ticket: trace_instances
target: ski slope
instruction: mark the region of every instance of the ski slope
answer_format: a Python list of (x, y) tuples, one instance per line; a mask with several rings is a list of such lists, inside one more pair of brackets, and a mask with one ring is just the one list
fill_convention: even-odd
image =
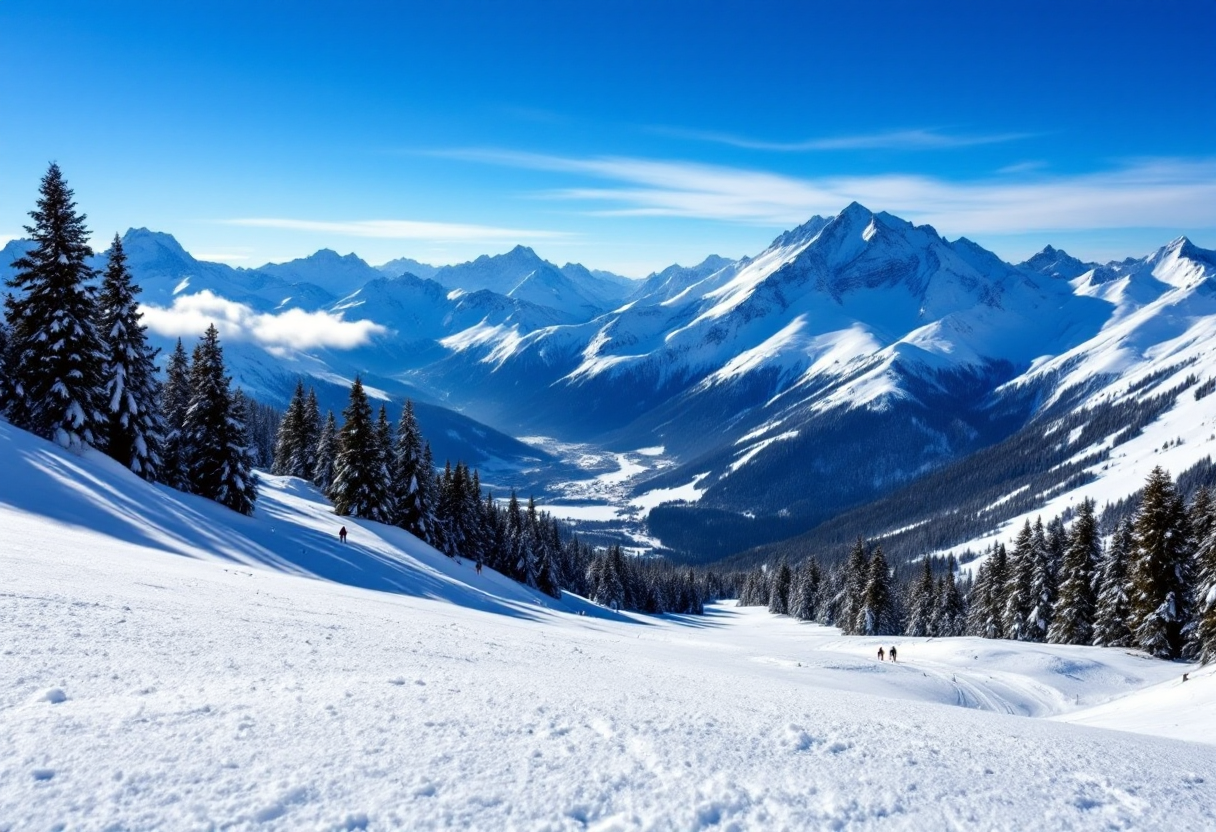
[(549, 600), (488, 571), (480, 576), (395, 529), (345, 519), (351, 542), (337, 542), (338, 522), (312, 488), (295, 480), (267, 476), (255, 516), (246, 519), (198, 499), (140, 482), (98, 455), (74, 456), (0, 423), (0, 771), (0, 830), (50, 829), (1094, 829), (1213, 828), (1216, 824), (1216, 682), (1209, 668), (1197, 671), (1122, 651), (973, 640), (897, 639), (900, 663), (876, 661), (877, 641), (721, 603), (702, 617), (617, 616), (574, 597)]

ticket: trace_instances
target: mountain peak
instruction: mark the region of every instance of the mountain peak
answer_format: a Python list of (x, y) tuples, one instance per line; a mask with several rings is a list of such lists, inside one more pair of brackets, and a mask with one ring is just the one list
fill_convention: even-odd
[(1093, 268), (1093, 264), (1087, 264), (1061, 250), (1048, 245), (1039, 252), (1017, 266), (1024, 271), (1028, 271), (1058, 279), (1070, 280)]

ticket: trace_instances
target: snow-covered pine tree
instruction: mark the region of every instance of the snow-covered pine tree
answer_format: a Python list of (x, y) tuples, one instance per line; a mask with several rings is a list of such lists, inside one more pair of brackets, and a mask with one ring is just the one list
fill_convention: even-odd
[(792, 573), (787, 562), (783, 560), (776, 570), (772, 583), (768, 608), (771, 613), (782, 615), (789, 614), (790, 608), (790, 600), (792, 581)]
[[(1194, 566), (1196, 590), (1194, 594), (1194, 627), (1191, 633), (1188, 654), (1205, 664), (1216, 661), (1216, 505), (1210, 500), (1197, 497), (1192, 509), (1192, 526), (1199, 541), (1195, 556)], [(1206, 488), (1199, 493), (1204, 497), (1208, 497)]]
[(381, 522), (387, 519), (384, 513), (388, 481), (383, 475), (375, 425), (370, 405), (359, 376), (356, 376), (350, 391), (349, 404), (343, 412), (344, 423), (338, 434), (333, 481), (328, 492), (336, 514), (343, 516), (350, 515)]
[(998, 543), (995, 548), (988, 562), (990, 590), (988, 596), (986, 613), (984, 617), (984, 637), (993, 639), (1008, 638), (1004, 625), (1004, 612), (1007, 602), (1006, 593), (1009, 587), (1010, 562), (1007, 550), (1004, 543)]
[(910, 596), (907, 604), (908, 618), (905, 631), (906, 635), (920, 637), (934, 635), (932, 628), (936, 601), (935, 588), (930, 556), (926, 555), (922, 560), (922, 570), (918, 579), (909, 584)]
[(1169, 474), (1157, 465), (1150, 474), (1143, 489), (1141, 503), (1134, 521), (1135, 550), (1130, 569), (1131, 626), (1136, 646), (1163, 659), (1181, 656), (1184, 640), (1183, 628), (1188, 623), (1193, 548), (1190, 539), (1189, 524), (1183, 503)]
[(987, 623), (990, 588), (989, 569), (990, 555), (989, 560), (979, 565), (975, 572), (975, 576), (968, 601), (968, 614), (966, 620), (966, 634), (975, 637), (987, 637)]
[(211, 324), (195, 349), (190, 370), (190, 397), (182, 431), (183, 446), (190, 451), (186, 462), (189, 490), (243, 514), (252, 514), (257, 494), (257, 479), (253, 472), (253, 457), (249, 445), (246, 426), (246, 403), (243, 393), (233, 394), (230, 390), (217, 329)]
[(440, 532), (437, 516), (437, 511), (439, 499), (439, 479), (436, 475), (433, 453), (429, 441), (424, 441), (419, 483), (420, 490), (419, 503), (426, 512), (427, 535), (424, 539), (431, 545), (437, 548), (441, 548)]
[(334, 469), (337, 453), (337, 434), (336, 421), (332, 410), (330, 410), (320, 431), (316, 447), (314, 468), (312, 481), (323, 493), (328, 494), (333, 481)]
[(869, 563), (866, 588), (864, 593), (861, 613), (862, 625), (860, 631), (866, 635), (894, 635), (899, 631), (894, 609), (889, 566), (883, 554), (881, 545), (877, 545), (874, 550)]
[(8, 343), (8, 330), (6, 322), (2, 316), (0, 316), (0, 418), (4, 415), (7, 407), (8, 387), (8, 381), (6, 367), (6, 363)]
[(956, 581), (953, 557), (951, 557), (946, 573), (942, 579), (942, 584), (937, 594), (937, 603), (934, 613), (933, 633), (939, 637), (953, 637), (965, 635), (967, 614), (966, 606)]
[(1050, 536), (1046, 534), (1041, 519), (1037, 519), (1034, 529), (1033, 538), (1030, 596), (1033, 605), (1027, 617), (1025, 635), (1026, 641), (1045, 642), (1054, 617), (1057, 593), (1056, 578), (1057, 569), (1054, 552), (1058, 545), (1053, 547)]
[(803, 562), (798, 570), (792, 602), (791, 615), (802, 621), (810, 621), (816, 619), (818, 593), (821, 580), (821, 571), (817, 561), (812, 558)]
[(428, 523), (432, 518), (434, 512), (422, 503), (425, 492), (422, 481), (424, 473), (429, 478), (430, 472), (422, 472), (422, 440), (411, 400), (407, 399), (398, 427), (391, 474), (397, 511), (395, 523), (421, 539), (426, 540), (429, 534)]
[(307, 448), (309, 441), (309, 432), (306, 426), (306, 408), (304, 387), (302, 378), (297, 380), (293, 395), (279, 425), (275, 445), (272, 471), (275, 475), (308, 478), (306, 462), (309, 455)]
[(160, 385), (157, 379), (155, 359), (159, 351), (149, 345), (135, 298), (141, 290), (132, 283), (120, 237), (116, 235), (110, 248), (99, 301), (99, 321), (106, 352), (103, 368), (104, 399), (107, 405), (108, 420), (105, 433), (105, 448), (107, 454), (146, 480), (160, 481), (161, 453), (165, 428), (160, 412)]
[(1093, 640), (1093, 624), (1095, 616), (1096, 602), (1094, 572), (1101, 559), (1101, 544), (1093, 500), (1084, 499), (1068, 536), (1060, 573), (1062, 577), (1055, 617), (1049, 629), (1048, 641), (1059, 644), (1090, 644)]
[(318, 454), (318, 449), (322, 428), (322, 423), (315, 389), (310, 386), (305, 404), (302, 429), (303, 435), (302, 448), (301, 452), (303, 461), (303, 477), (311, 481), (315, 476)]
[(434, 533), (437, 540), (436, 548), (451, 557), (455, 557), (463, 541), (457, 528), (455, 515), (458, 509), (459, 499), (457, 495), (453, 468), (449, 459), (445, 464), (443, 472), (439, 474), (437, 481), (438, 500), (436, 509)]
[(868, 566), (864, 539), (859, 536), (853, 546), (844, 567), (843, 593), (839, 612), (838, 625), (845, 634), (855, 634), (864, 632), (864, 619), (862, 615), (865, 591), (868, 583)]
[(252, 515), (257, 497), (258, 480), (254, 471), (255, 459), (247, 428), (248, 410), (247, 398), (239, 387), (230, 398), (227, 431), (222, 440), (224, 444), (224, 457), (220, 488), (215, 501), (243, 515)]
[[(521, 543), (518, 551), (517, 572), (521, 575), (520, 582), (533, 588), (537, 588), (537, 572), (538, 568), (536, 547), (537, 543), (535, 534), (537, 513), (534, 498), (530, 496), (526, 510), (522, 513)], [(624, 597), (622, 604), (632, 606), (633, 599), (628, 572), (621, 560), (618, 571), (625, 587)]]
[(1126, 647), (1132, 645), (1132, 637), (1129, 625), (1131, 615), (1130, 608), (1130, 592), (1128, 572), (1135, 545), (1132, 521), (1128, 519), (1119, 524), (1101, 561), (1097, 583), (1098, 591), (1092, 642), (1095, 646), (1116, 647)]
[(380, 511), (382, 522), (391, 523), (396, 515), (396, 509), (391, 472), (393, 456), (394, 433), (385, 405), (381, 405), (375, 427), (375, 438), (378, 475), (383, 495)]
[(162, 388), (160, 409), (165, 432), (162, 447), (162, 481), (174, 488), (185, 491), (190, 490), (188, 464), (190, 453), (184, 430), (190, 399), (190, 370), (188, 357), (179, 337), (167, 363), (165, 383)]
[(182, 442), (188, 453), (185, 463), (189, 491), (212, 500), (217, 499), (225, 478), (231, 399), (217, 328), (212, 323), (193, 351), (189, 377), (189, 398), (182, 429)]
[(1032, 588), (1036, 558), (1034, 533), (1028, 519), (1015, 541), (1013, 552), (1009, 555), (1002, 616), (1002, 627), (1005, 638), (1016, 640), (1028, 640), (1029, 636), (1027, 625), (1034, 603)]
[(85, 260), (93, 255), (83, 214), (76, 214), (73, 196), (56, 164), (52, 163), (42, 180), (36, 210), (29, 212), (34, 224), (24, 228), (37, 245), (11, 264), (15, 272), (6, 285), (15, 290), (4, 301), (8, 343), (5, 365), (8, 382), (6, 414), (12, 424), (72, 449), (103, 444), (107, 423), (103, 390), (104, 343), (96, 327), (96, 294), (89, 282), (95, 275)]

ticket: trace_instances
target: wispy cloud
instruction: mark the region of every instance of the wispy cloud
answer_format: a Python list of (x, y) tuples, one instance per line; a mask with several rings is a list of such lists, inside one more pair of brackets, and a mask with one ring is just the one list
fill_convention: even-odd
[(226, 225), (308, 232), (363, 238), (421, 240), (436, 242), (470, 243), (556, 239), (571, 236), (564, 232), (545, 230), (511, 228), (466, 224), (405, 220), (325, 221), (283, 218), (238, 218), (219, 221)]
[(209, 291), (176, 297), (171, 307), (142, 306), (143, 321), (150, 330), (164, 336), (177, 337), (198, 334), (213, 322), (223, 337), (237, 340), (254, 341), (275, 352), (320, 348), (353, 349), (366, 343), (374, 336), (386, 333), (386, 327), (368, 320), (348, 321), (341, 315), (321, 311), (311, 312), (294, 309), (275, 314), (258, 312), (246, 305), (219, 297)]
[(726, 133), (667, 127), (654, 127), (653, 132), (673, 137), (720, 144), (746, 149), (789, 153), (802, 152), (864, 150), (929, 150), (952, 149), (1009, 142), (1029, 138), (1037, 134), (1020, 132), (988, 134), (951, 134), (935, 129), (900, 130), (842, 136), (813, 138), (786, 142), (757, 139)]
[(1216, 159), (1156, 159), (1134, 161), (1106, 171), (1068, 176), (1006, 176), (960, 181), (910, 174), (885, 174), (802, 178), (762, 171), (686, 162), (617, 157), (579, 159), (508, 151), (466, 150), (445, 152), (448, 156), (479, 162), (583, 175), (584, 181), (539, 196), (600, 206), (594, 213), (623, 216), (666, 216), (778, 225), (796, 224), (815, 214), (834, 214), (854, 199), (875, 210), (886, 210), (915, 221), (931, 223), (949, 233), (1017, 233), (1026, 231), (1145, 227), (1179, 228), (1216, 227)]

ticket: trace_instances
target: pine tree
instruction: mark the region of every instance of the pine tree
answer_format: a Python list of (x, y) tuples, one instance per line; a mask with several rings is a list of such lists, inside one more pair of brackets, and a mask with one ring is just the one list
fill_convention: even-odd
[(104, 397), (108, 405), (108, 421), (105, 434), (105, 446), (107, 454), (146, 480), (159, 481), (164, 425), (159, 409), (161, 391), (156, 376), (155, 359), (159, 351), (149, 345), (135, 299), (140, 290), (132, 284), (120, 238), (116, 235), (110, 248), (108, 265), (104, 275), (99, 305), (100, 327), (106, 350), (106, 360), (103, 367)]
[(1093, 639), (1093, 625), (1097, 603), (1094, 574), (1101, 557), (1101, 546), (1093, 500), (1082, 500), (1076, 519), (1068, 536), (1061, 568), (1063, 580), (1060, 586), (1056, 616), (1049, 629), (1048, 641), (1059, 644), (1090, 644)]
[(276, 439), (272, 471), (275, 475), (308, 478), (309, 474), (307, 462), (310, 456), (315, 456), (315, 444), (313, 450), (309, 450), (310, 441), (316, 442), (311, 437), (306, 423), (307, 419), (303, 380), (299, 378), (293, 395), (280, 423)]
[(791, 615), (802, 621), (810, 621), (815, 619), (818, 613), (817, 604), (821, 580), (821, 570), (817, 561), (812, 559), (804, 562), (802, 566), (798, 571), (792, 603)]
[(1216, 507), (1204, 488), (1192, 507), (1192, 526), (1199, 542), (1195, 555), (1196, 591), (1194, 595), (1195, 607), (1195, 625), (1192, 633), (1189, 654), (1206, 664), (1216, 660)]
[(771, 613), (781, 615), (788, 614), (790, 610), (790, 598), (792, 582), (792, 573), (787, 562), (782, 561), (775, 574), (772, 584), (768, 609)]
[(182, 431), (183, 445), (190, 451), (186, 462), (189, 490), (244, 514), (252, 514), (257, 494), (257, 483), (245, 425), (246, 405), (243, 393), (231, 394), (216, 327), (211, 325), (195, 349), (190, 370), (190, 397)]
[(381, 522), (387, 519), (384, 513), (387, 489), (387, 478), (383, 476), (375, 424), (370, 405), (358, 375), (351, 386), (348, 408), (343, 411), (344, 423), (337, 437), (337, 451), (334, 467), (334, 478), (328, 493), (333, 503), (335, 513), (341, 516), (350, 515)]
[(161, 392), (161, 412), (164, 429), (162, 460), (162, 480), (175, 489), (189, 491), (189, 478), (188, 461), (190, 452), (184, 431), (190, 400), (190, 370), (187, 355), (180, 338), (167, 363), (166, 380)]
[(212, 500), (216, 500), (224, 483), (229, 419), (231, 405), (228, 381), (217, 329), (211, 324), (193, 352), (189, 377), (189, 400), (183, 422), (182, 443), (188, 454), (185, 463), (189, 491)]
[(6, 366), (8, 343), (8, 328), (3, 316), (0, 316), (0, 415), (4, 414), (7, 408), (8, 390), (8, 380)]
[(966, 606), (955, 579), (955, 568), (952, 556), (937, 596), (938, 600), (934, 616), (934, 634), (940, 637), (956, 637), (964, 634), (966, 618)]
[(36, 210), (29, 212), (35, 224), (24, 227), (37, 245), (11, 265), (16, 272), (6, 285), (17, 291), (4, 299), (8, 346), (4, 363), (7, 377), (6, 414), (12, 424), (74, 450), (103, 443), (108, 422), (103, 394), (104, 344), (96, 328), (96, 294), (89, 284), (95, 273), (85, 261), (94, 254), (89, 245), (85, 216), (76, 214), (72, 194), (56, 165), (52, 163), (42, 181)]
[(980, 564), (976, 570), (969, 599), (969, 607), (966, 622), (966, 633), (971, 636), (980, 637), (987, 637), (987, 618), (990, 594), (989, 564), (991, 560), (991, 555), (988, 561)]
[(907, 635), (920, 637), (933, 635), (932, 629), (934, 613), (936, 606), (935, 588), (930, 557), (926, 555), (922, 561), (922, 571), (918, 580), (911, 584), (911, 596), (908, 603), (908, 619), (905, 631)]
[(315, 477), (318, 458), (318, 451), (322, 428), (322, 423), (315, 389), (311, 386), (305, 403), (303, 423), (301, 427), (303, 436), (301, 449), (303, 478), (311, 480)]
[(412, 401), (407, 399), (398, 427), (391, 474), (397, 511), (395, 523), (424, 541), (429, 535), (428, 525), (432, 512), (423, 504), (424, 490), (422, 482), (422, 440), (414, 412)]
[(990, 588), (984, 624), (984, 637), (994, 639), (1007, 638), (1004, 622), (1004, 610), (1006, 606), (1006, 592), (1009, 585), (1010, 563), (1005, 544), (999, 542), (996, 546), (988, 564)]
[(1192, 549), (1189, 537), (1189, 525), (1184, 506), (1168, 474), (1159, 465), (1148, 476), (1134, 523), (1135, 554), (1131, 564), (1131, 625), (1136, 645), (1149, 653), (1164, 658), (1175, 658), (1181, 655), (1184, 639), (1183, 629), (1189, 618), (1190, 573)]
[(855, 634), (864, 631), (864, 622), (861, 616), (864, 603), (864, 596), (868, 580), (868, 568), (864, 539), (859, 536), (851, 550), (844, 568), (843, 591), (839, 613), (839, 626), (844, 634)]
[(337, 431), (335, 418), (331, 409), (327, 414), (324, 424), (320, 431), (316, 447), (314, 469), (312, 481), (322, 492), (328, 494), (333, 482), (337, 451)]
[(388, 418), (386, 405), (381, 405), (375, 427), (376, 475), (383, 495), (380, 507), (380, 517), (382, 522), (391, 523), (396, 515), (396, 509), (391, 474), (394, 438), (392, 425)]
[(242, 390), (238, 388), (232, 396), (230, 402), (227, 430), (222, 439), (225, 450), (220, 489), (214, 500), (221, 504), (244, 515), (252, 515), (257, 497), (258, 481), (253, 469), (255, 462), (247, 428), (247, 400)]
[(1002, 614), (1002, 627), (1005, 638), (1016, 640), (1027, 640), (1029, 635), (1027, 624), (1034, 603), (1032, 588), (1036, 560), (1035, 545), (1035, 537), (1028, 519), (1015, 542), (1013, 553), (1009, 555), (1008, 570), (1005, 586), (1004, 608)]
[(436, 475), (433, 455), (430, 443), (426, 441), (423, 445), (422, 463), (419, 475), (419, 498), (418, 503), (424, 513), (426, 534), (423, 538), (426, 542), (435, 547), (440, 548), (439, 524), (437, 518), (437, 511), (439, 499), (438, 488), (439, 481)]
[(1132, 645), (1132, 637), (1129, 625), (1131, 615), (1130, 606), (1129, 568), (1135, 545), (1133, 528), (1130, 520), (1125, 520), (1118, 526), (1102, 561), (1098, 576), (1098, 593), (1093, 632), (1093, 645), (1113, 647), (1126, 647)]
[(1045, 642), (1054, 616), (1057, 592), (1056, 579), (1057, 569), (1054, 552), (1060, 546), (1053, 547), (1041, 521), (1036, 519), (1032, 541), (1032, 551), (1030, 593), (1032, 607), (1026, 619), (1025, 639), (1029, 641)]
[(898, 633), (898, 623), (895, 616), (889, 567), (879, 544), (875, 548), (869, 564), (866, 588), (864, 594), (861, 614), (862, 624), (860, 631), (866, 635), (892, 635)]

